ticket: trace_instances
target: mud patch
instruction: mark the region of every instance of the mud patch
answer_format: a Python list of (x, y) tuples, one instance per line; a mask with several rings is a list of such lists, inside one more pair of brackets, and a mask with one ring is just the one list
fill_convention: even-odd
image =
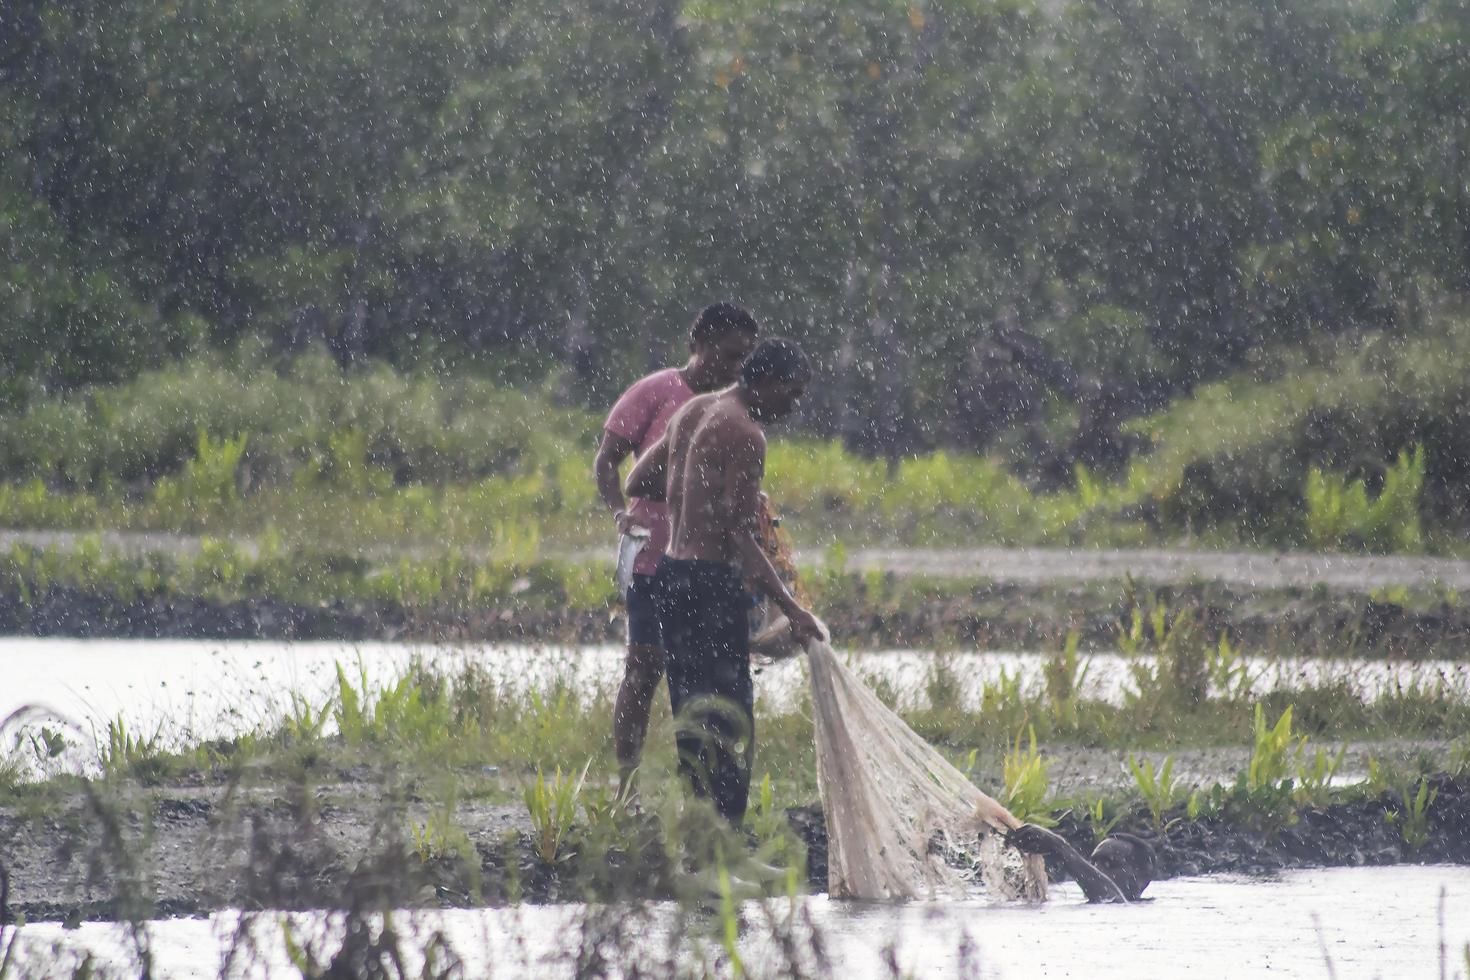
[[(405, 827), (426, 820), (429, 812), (414, 804), (404, 811), (385, 804), (368, 785), (337, 785), (306, 793), (260, 793), (243, 801), (224, 798), (233, 790), (215, 787), (163, 792), (141, 809), (107, 814), (106, 806), (78, 798), (50, 815), (0, 811), (0, 852), (10, 877), (10, 913), (35, 921), (70, 922), (204, 914), (223, 908), (369, 910), (394, 907), (447, 908), (673, 896), (680, 870), (667, 856), (657, 819), (643, 816), (624, 829), (619, 846), (590, 848), (585, 859), (572, 850), (549, 863), (536, 853), (523, 806), (466, 802), (455, 809), (455, 824), (464, 831), (469, 850), (461, 854), (413, 851)], [(1158, 838), (1138, 812), (1117, 826), (1153, 842), (1159, 857), (1161, 878), (1229, 873), (1259, 875), (1292, 869), (1424, 863), (1470, 864), (1470, 785), (1439, 775), (1430, 782), (1438, 794), (1428, 813), (1425, 843), (1410, 849), (1394, 819), (1399, 802), (1391, 794), (1302, 812), (1294, 825), (1268, 833), (1219, 819), (1182, 821)], [(807, 848), (808, 886), (814, 893), (826, 890), (826, 827), (819, 805), (788, 809), (788, 823)], [(1067, 814), (1056, 829), (1086, 853), (1094, 844), (1090, 827)], [(99, 820), (115, 835), (112, 853), (96, 847)], [(1064, 869), (1053, 867), (1053, 878), (1064, 880)]]

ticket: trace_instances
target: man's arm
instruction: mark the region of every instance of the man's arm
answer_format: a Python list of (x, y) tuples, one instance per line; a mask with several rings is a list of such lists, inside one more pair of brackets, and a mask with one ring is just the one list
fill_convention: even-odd
[(1059, 860), (1082, 889), (1089, 902), (1128, 902), (1126, 897), (1116, 883), (1079, 852), (1062, 837), (1049, 829), (1028, 823), (1007, 834), (1005, 841), (1025, 853), (1049, 855)]
[(625, 533), (629, 522), (626, 512), (627, 505), (620, 485), (619, 470), (622, 463), (634, 449), (633, 441), (605, 429), (594, 459), (594, 471), (599, 497), (614, 515), (619, 531)]
[(638, 459), (625, 481), (624, 490), (628, 496), (662, 502), (667, 497), (667, 465), (670, 441), (674, 426), (672, 421), (660, 439)]
[(727, 500), (730, 508), (732, 540), (743, 569), (787, 617), (791, 624), (793, 638), (800, 642), (813, 638), (825, 638), (821, 625), (811, 613), (799, 605), (784, 584), (759, 542), (757, 534), (760, 486), (764, 471), (765, 443), (763, 435), (757, 432), (738, 436), (731, 452), (731, 465), (727, 486)]

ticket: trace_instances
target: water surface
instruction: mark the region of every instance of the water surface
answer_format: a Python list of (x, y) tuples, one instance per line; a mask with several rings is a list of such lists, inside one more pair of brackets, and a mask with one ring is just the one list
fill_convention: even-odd
[[(1366, 978), (1428, 977), (1466, 975), (1465, 945), (1470, 941), (1470, 868), (1404, 866), (1291, 872), (1272, 879), (1187, 878), (1157, 883), (1149, 890), (1155, 901), (1129, 906), (1088, 906), (1073, 885), (1055, 886), (1051, 902), (1041, 907), (990, 904), (980, 900), (887, 905), (833, 901), (819, 895), (799, 903), (821, 936), (835, 973), (845, 980), (887, 976), (883, 951), (892, 946), (900, 969), (920, 978), (955, 976), (974, 966), (985, 977), (1130, 978), (1148, 977), (1235, 978), (1260, 976)], [(466, 964), (466, 976), (571, 977), (571, 957), (582, 934), (584, 907), (560, 906), (400, 913), (394, 923), (420, 947), (432, 930), (443, 929)], [(147, 932), (157, 975), (184, 978), (218, 976), (224, 948), (241, 920), (235, 912), (206, 918), (149, 922)], [(252, 921), (258, 951), (249, 966), (232, 971), (231, 976), (282, 977), (298, 975), (285, 958), (280, 925), (287, 920), (298, 939), (321, 939), (330, 929), (319, 915), (268, 913)], [(68, 949), (92, 951), (111, 964), (128, 964), (130, 949), (119, 925), (91, 923), (71, 932), (49, 922), (25, 926), (24, 947), (36, 956), (56, 942)], [(767, 975), (776, 966), (762, 909), (751, 902), (741, 907), (740, 954), (754, 975)], [(668, 953), (676, 910), (660, 904), (636, 927), (640, 966), (661, 963)], [(703, 953), (718, 964), (723, 954), (713, 939)], [(711, 917), (699, 923), (707, 931), (718, 927)], [(789, 908), (783, 900), (772, 906), (783, 916)], [(695, 956), (686, 940), (682, 955)]]
[[(476, 662), (509, 689), (522, 692), (568, 682), (584, 693), (612, 690), (621, 676), (622, 650), (613, 646), (444, 645), (399, 643), (75, 639), (22, 639), (0, 640), (0, 719), (24, 704), (45, 704), (86, 732), (105, 730), (108, 721), (122, 716), (132, 731), (148, 735), (159, 731), (168, 744), (234, 735), (278, 722), (296, 694), (314, 704), (323, 704), (335, 688), (338, 663), (357, 684), (364, 675), (371, 687), (389, 683), (417, 659), (452, 670)], [(864, 679), (887, 686), (905, 707), (926, 703), (926, 686), (941, 662), (957, 684), (960, 704), (978, 708), (984, 688), (1010, 676), (1029, 689), (1039, 688), (1048, 654), (1033, 652), (967, 652), (938, 655), (931, 651), (899, 650), (856, 653), (851, 659)], [(1364, 697), (1415, 685), (1444, 689), (1457, 697), (1470, 698), (1470, 671), (1463, 662), (1285, 658), (1247, 661), (1259, 692), (1341, 679)], [(790, 706), (807, 692), (804, 666), (799, 660), (764, 666), (757, 677), (757, 692), (765, 710)], [(1130, 660), (1115, 653), (1097, 653), (1089, 657), (1083, 694), (1118, 702), (1129, 683)]]

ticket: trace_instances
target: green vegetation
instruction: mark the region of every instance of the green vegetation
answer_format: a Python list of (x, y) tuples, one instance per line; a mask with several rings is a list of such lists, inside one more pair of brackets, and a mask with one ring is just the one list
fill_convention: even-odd
[[(428, 812), (398, 824), (406, 849), (422, 863), (474, 861), (475, 850), (456, 822), (455, 810), (463, 799), (520, 800), (529, 817), (528, 851), (550, 867), (587, 850), (635, 855), (657, 839), (608, 791), (605, 773), (615, 771), (609, 738), (610, 696), (600, 691), (578, 695), (575, 680), (566, 677), (543, 692), (516, 693), (472, 662), (444, 673), (416, 664), (390, 683), (372, 687), (339, 668), (336, 692), (322, 705), (295, 698), (275, 724), (237, 737), (188, 746), (164, 746), (158, 737), (139, 739), (118, 718), (98, 749), (97, 764), (109, 785), (155, 785), (181, 779), (265, 781), (267, 785), (364, 765), (399, 793), (426, 800)], [(1369, 760), (1369, 781), (1361, 788), (1332, 786), (1345, 752), (1325, 750), (1294, 730), (1295, 706), (1289, 702), (1275, 719), (1262, 704), (1225, 699), (1165, 712), (1143, 740), (1176, 747), (1252, 744), (1250, 759), (1233, 780), (1191, 790), (1175, 775), (1175, 758), (1138, 756), (1138, 707), (1080, 700), (1080, 726), (1065, 727), (1045, 710), (1045, 694), (1014, 687), (1008, 696), (1018, 699), (999, 715), (949, 702), (904, 710), (906, 720), (936, 742), (1021, 819), (1051, 824), (1066, 809), (1079, 813), (1099, 836), (1134, 820), (1162, 836), (1182, 820), (1227, 819), (1270, 833), (1294, 823), (1301, 808), (1321, 808), (1357, 793), (1383, 797), (1410, 850), (1421, 847), (1436, 792), (1420, 775)], [(799, 875), (806, 855), (785, 821), (784, 807), (817, 798), (810, 717), (800, 703), (790, 711), (764, 712), (749, 826), (758, 844), (753, 860)], [(1435, 738), (1445, 730), (1470, 730), (1470, 705), (1422, 693), (1411, 708), (1401, 696), (1373, 703), (1349, 697), (1317, 738)], [(1082, 802), (1055, 797), (1040, 730), (1052, 745), (1108, 745), (1126, 749), (1132, 793)], [(666, 841), (673, 857), (710, 834), (703, 817), (678, 812), (670, 718), (661, 702), (656, 706), (643, 777), (645, 806), (696, 836)], [(42, 758), (60, 755), (75, 766), (79, 747), (52, 734), (28, 746), (18, 741), (0, 760), (12, 775), (0, 790), (12, 804), (73, 784), (76, 777), (52, 774), (51, 782), (28, 782)], [(1307, 704), (1339, 688), (1295, 691), (1291, 698)], [(976, 765), (977, 754), (1001, 752), (996, 772)], [(1035, 718), (1017, 731), (1002, 728), (1006, 717)], [(1444, 764), (1456, 765), (1453, 747)], [(693, 853), (714, 853), (699, 843)]]
[(1034, 727), (1028, 726), (1026, 733), (1030, 741), (1023, 745), (1020, 731), (1003, 761), (1003, 787), (1001, 801), (1019, 820), (1037, 822), (1048, 825), (1052, 822), (1045, 805), (1050, 786), (1048, 772), (1049, 762), (1038, 751)]
[(0, 241), (11, 288), (0, 301), (5, 340), (0, 399), (15, 404), (46, 391), (129, 378), (146, 365), (200, 347), (260, 342), (288, 357), (319, 343), (344, 362), (438, 369), (447, 364), (529, 385), (563, 374), (567, 391), (599, 407), (657, 351), (676, 353), (691, 312), (714, 282), (820, 352), (835, 389), (812, 405), (813, 426), (892, 455), (916, 441), (996, 452), (1065, 480), (1074, 461), (1115, 461), (1132, 447), (1112, 424), (1153, 402), (1315, 341), (1415, 335), (1431, 310), (1466, 293), (1456, 102), (1468, 41), (1455, 2), (1289, 0), (1264, 13), (1255, 2), (1119, 4), (1012, 2), (994, 8), (949, 2), (920, 7), (864, 0), (835, 17), (828, 5), (689, 2), (636, 8), (450, 1), (434, 10), (386, 10), (368, 0), (290, 1), (250, 10), (176, 9), (132, 0), (47, 13), (25, 6), (4, 23), (6, 75), (0, 81)]
[(524, 801), (531, 820), (535, 852), (546, 863), (554, 863), (561, 854), (562, 843), (572, 828), (577, 813), (590, 762), (575, 779), (570, 772), (565, 777), (559, 767), (549, 781), (538, 766), (534, 779), (524, 788)]
[[(1395, 769), (1385, 765), (1380, 760), (1370, 757), (1368, 761), (1368, 776), (1366, 784), (1369, 792), (1387, 801), (1388, 806), (1384, 814), (1385, 821), (1398, 826), (1402, 839), (1411, 852), (1417, 852), (1427, 842), (1428, 812), (1438, 795), (1438, 789), (1431, 786), (1426, 776), (1427, 760), (1419, 759), (1414, 766)], [(1451, 747), (1448, 769), (1453, 775), (1459, 762), (1454, 745)]]
[(161, 746), (161, 733), (157, 731), (146, 737), (135, 735), (128, 728), (123, 718), (119, 717), (108, 722), (105, 741), (99, 742), (99, 761), (104, 774), (111, 777), (129, 776), (146, 785), (156, 783), (167, 771), (166, 759)]
[[(263, 549), (281, 546), (349, 555), (403, 549), (419, 554), (471, 549), (526, 559), (605, 542), (608, 528), (595, 500), (589, 467), (599, 416), (555, 407), (540, 392), (515, 391), (473, 378), (397, 372), (385, 366), (345, 372), (321, 356), (278, 365), (257, 352), (205, 355), (150, 371), (125, 384), (42, 397), (0, 417), (0, 525), (27, 528), (154, 530), (250, 539)], [(1187, 538), (1212, 543), (1394, 551), (1456, 550), (1462, 521), (1455, 493), (1461, 449), (1439, 424), (1463, 394), (1456, 380), (1419, 378), (1411, 373), (1433, 346), (1422, 340), (1389, 350), (1390, 380), (1374, 380), (1356, 354), (1340, 355), (1302, 379), (1213, 385), (1136, 427), (1150, 434), (1151, 447), (1114, 480), (1075, 468), (1073, 486), (1043, 490), (1022, 480), (996, 458), (938, 449), (889, 463), (848, 452), (837, 443), (800, 436), (773, 440), (766, 481), (799, 541), (812, 545), (833, 543), (1134, 545)], [(1375, 469), (1352, 444), (1319, 451), (1325, 413), (1384, 428), (1359, 435), (1398, 461)], [(1379, 387), (1423, 381), (1411, 419)], [(1468, 328), (1457, 318), (1445, 335), (1461, 345)]]
[(1145, 758), (1140, 762), (1130, 753), (1127, 764), (1139, 794), (1148, 810), (1155, 836), (1162, 837), (1176, 820), (1169, 820), (1166, 816), (1185, 796), (1184, 788), (1178, 783), (1173, 775), (1174, 758), (1167, 756), (1156, 772), (1152, 759)]
[(1314, 466), (1309, 472), (1306, 488), (1308, 533), (1312, 546), (1323, 549), (1339, 549), (1353, 541), (1373, 552), (1416, 552), (1423, 544), (1420, 514), (1420, 500), (1425, 470), (1422, 450), (1416, 446), (1411, 453), (1401, 452), (1395, 465), (1383, 473), (1383, 486), (1376, 498), (1369, 500), (1363, 479), (1351, 480), (1341, 474), (1324, 472)]

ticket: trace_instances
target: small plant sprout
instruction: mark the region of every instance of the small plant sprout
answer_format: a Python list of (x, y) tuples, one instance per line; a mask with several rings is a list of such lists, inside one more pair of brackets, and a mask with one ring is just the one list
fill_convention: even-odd
[(1222, 633), (1210, 659), (1209, 669), (1211, 686), (1224, 698), (1239, 701), (1248, 700), (1253, 692), (1255, 679), (1250, 672), (1245, 656), (1231, 641), (1228, 634)]
[(1150, 814), (1152, 825), (1156, 836), (1163, 837), (1179, 819), (1166, 820), (1167, 814), (1178, 802), (1186, 790), (1173, 777), (1173, 756), (1166, 757), (1161, 766), (1156, 770), (1151, 759), (1145, 758), (1140, 762), (1130, 753), (1127, 762), (1128, 768)]
[(313, 707), (309, 700), (298, 692), (292, 692), (289, 711), (283, 721), (283, 730), (286, 737), (294, 744), (310, 744), (319, 740), (323, 734), (327, 720), (332, 715), (333, 701), (329, 699), (319, 708)]
[(1078, 650), (1081, 633), (1074, 628), (1068, 634), (1061, 651), (1051, 657), (1043, 667), (1046, 694), (1049, 705), (1058, 726), (1065, 729), (1074, 729), (1078, 726), (1081, 691), (1090, 669), (1091, 660), (1079, 660)]
[(1421, 778), (1418, 783), (1416, 792), (1411, 795), (1407, 787), (1399, 791), (1400, 805), (1399, 810), (1386, 812), (1386, 818), (1398, 824), (1402, 839), (1411, 852), (1416, 852), (1428, 842), (1428, 813), (1438, 794), (1438, 789), (1430, 787), (1428, 781)]
[(1044, 804), (1049, 788), (1049, 760), (1044, 759), (1038, 751), (1034, 726), (1027, 725), (1028, 742), (1023, 746), (1022, 735), (1019, 731), (1003, 762), (1004, 804), (1011, 813), (1021, 820), (1049, 826), (1055, 823)]
[(1447, 755), (1446, 768), (1447, 773), (1458, 780), (1470, 774), (1470, 735), (1462, 735), (1450, 743)]
[(1108, 810), (1113, 809), (1103, 797), (1096, 798), (1087, 811), (1088, 821), (1094, 837), (1094, 845), (1099, 844), (1108, 837), (1125, 815), (1122, 810), (1115, 810), (1110, 815)]
[(1253, 750), (1247, 773), (1247, 788), (1252, 791), (1279, 785), (1292, 772), (1295, 763), (1306, 743), (1306, 737), (1294, 741), (1292, 730), (1293, 707), (1288, 705), (1274, 725), (1266, 726), (1262, 705), (1255, 706)]
[(1309, 761), (1301, 754), (1297, 764), (1296, 800), (1300, 805), (1323, 806), (1329, 803), (1333, 780), (1345, 757), (1346, 745), (1342, 745), (1334, 755), (1319, 747), (1313, 753)]
[(1186, 803), (1186, 817), (1190, 823), (1197, 822), (1204, 813), (1208, 798), (1201, 790), (1195, 789), (1190, 793)]
[(534, 781), (527, 786), (523, 795), (533, 828), (535, 852), (547, 864), (556, 862), (576, 816), (579, 801), (590, 765), (590, 759), (578, 777), (573, 779), (570, 773), (564, 776), (559, 766), (550, 782), (546, 778), (543, 771), (538, 768)]
[(106, 742), (100, 745), (100, 762), (103, 772), (109, 777), (133, 776), (146, 785), (155, 782), (165, 774), (168, 762), (162, 743), (161, 728), (148, 737), (133, 734), (120, 715), (107, 723)]
[(445, 860), (465, 860), (474, 852), (473, 845), (463, 830), (453, 822), (452, 803), (434, 808), (430, 813), (427, 820), (421, 823), (415, 823), (411, 826), (413, 851), (422, 864)]

